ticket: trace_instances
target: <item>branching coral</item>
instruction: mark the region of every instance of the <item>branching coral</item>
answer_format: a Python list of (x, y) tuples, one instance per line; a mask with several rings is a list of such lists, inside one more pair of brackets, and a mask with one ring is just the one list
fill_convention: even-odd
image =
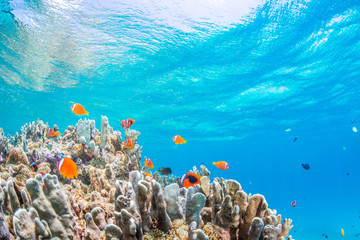
[(65, 240), (68, 239), (73, 239), (74, 225), (74, 218), (70, 210), (70, 207), (66, 198), (66, 196), (60, 188), (58, 180), (56, 176), (50, 175), (46, 175), (43, 180), (41, 175), (37, 175), (35, 179), (30, 179), (26, 181), (26, 188), (30, 195), (32, 200), (31, 206), (36, 209), (41, 219), (44, 219), (49, 225), (51, 232), (53, 236), (58, 237)]
[[(120, 131), (112, 131), (107, 118), (103, 116), (101, 120), (101, 133), (96, 129), (94, 120), (79, 120), (75, 127), (70, 125), (62, 136), (52, 138), (45, 135), (48, 124), (39, 121), (28, 124), (23, 127), (20, 134), (6, 137), (0, 128), (0, 175), (3, 179), (0, 183), (0, 238), (10, 239), (15, 235), (20, 239), (93, 239), (110, 240), (131, 239), (136, 240), (145, 239), (186, 240), (190, 239), (279, 240), (292, 239), (288, 232), (293, 228), (291, 219), (282, 220), (281, 216), (274, 210), (269, 209), (265, 197), (259, 194), (247, 195), (237, 181), (216, 178), (211, 182), (210, 173), (203, 164), (199, 171), (195, 166), (191, 171), (201, 175), (200, 184), (188, 189), (179, 185), (177, 176), (162, 176), (156, 171), (152, 180), (139, 172), (142, 148), (137, 142), (140, 132), (124, 127), (125, 139), (131, 139), (135, 147), (124, 149)], [(61, 158), (70, 154), (80, 170), (79, 179), (74, 180), (58, 179), (54, 174), (58, 174), (57, 164)], [(27, 165), (34, 161), (39, 167), (39, 172), (49, 173), (43, 177), (37, 174)], [(2, 161), (8, 156), (8, 162)]]
[(40, 221), (39, 216), (35, 209), (34, 208), (30, 208), (28, 213), (25, 209), (20, 209), (15, 212), (13, 219), (13, 223), (15, 232), (18, 237), (17, 239), (21, 240), (25, 240), (46, 239), (51, 239), (51, 232), (48, 225), (47, 225), (46, 221)]

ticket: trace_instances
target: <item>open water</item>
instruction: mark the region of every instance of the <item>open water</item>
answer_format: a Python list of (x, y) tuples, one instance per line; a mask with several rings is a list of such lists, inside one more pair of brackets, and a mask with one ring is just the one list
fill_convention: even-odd
[[(143, 155), (152, 158), (155, 168), (170, 167), (175, 175), (180, 176), (196, 165), (205, 164), (211, 172), (212, 177), (232, 178), (240, 182), (246, 193), (261, 193), (266, 197), (270, 208), (276, 208), (283, 217), (292, 218), (295, 227), (290, 232), (296, 240), (336, 239), (360, 240), (360, 176), (359, 149), (360, 133), (353, 131), (353, 127), (360, 129), (360, 0), (299, 0), (295, 1), (275, 0), (266, 1), (254, 0), (94, 0), (90, 1), (72, 0), (5, 0), (0, 3), (0, 125), (6, 133), (13, 134), (24, 124), (38, 118), (50, 124), (57, 124), (62, 132), (70, 125), (75, 125), (79, 118), (70, 111), (72, 103), (81, 103), (90, 113), (88, 118), (95, 119), (99, 128), (101, 114), (108, 116), (110, 125), (115, 129), (120, 129), (120, 120), (130, 118), (137, 120), (133, 128), (141, 132), (138, 144), (143, 145)], [(226, 172), (214, 167), (212, 161), (226, 160), (231, 166)], [(176, 146), (171, 138), (178, 134), (189, 142)], [(290, 207), (292, 200), (297, 200), (297, 208)], [(309, 171), (302, 168), (303, 162), (310, 165)], [(343, 238), (339, 232), (342, 227), (346, 231)]]

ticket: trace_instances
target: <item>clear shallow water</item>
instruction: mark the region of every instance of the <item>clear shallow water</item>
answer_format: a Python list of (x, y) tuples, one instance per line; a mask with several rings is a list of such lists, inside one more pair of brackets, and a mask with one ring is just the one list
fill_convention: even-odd
[[(360, 209), (357, 203), (360, 193), (359, 134), (352, 131), (353, 126), (360, 128), (359, 110), (360, 70), (360, 3), (356, 1), (253, 1), (249, 2), (225, 1), (200, 1), (195, 5), (190, 1), (56, 1), (12, 1), (0, 3), (0, 127), (12, 135), (25, 123), (39, 118), (51, 124), (58, 124), (61, 131), (76, 123), (80, 117), (71, 114), (70, 107), (75, 101), (83, 104), (99, 127), (101, 114), (108, 116), (110, 124), (114, 129), (120, 129), (119, 121), (130, 117), (137, 120), (133, 128), (141, 132), (139, 142), (143, 147), (143, 154), (153, 159), (155, 167), (170, 166), (176, 175), (181, 175), (194, 165), (207, 164), (213, 176), (237, 179), (247, 192), (264, 194), (271, 208), (277, 209), (283, 216), (293, 218), (295, 227), (291, 232), (295, 239), (322, 239), (323, 232), (331, 239), (340, 239), (340, 227), (345, 229), (345, 239), (357, 239), (354, 235), (360, 231)], [(231, 168), (225, 172), (212, 167), (211, 162), (225, 159)], [(171, 139), (177, 133), (189, 141), (186, 145), (175, 146)], [(301, 163), (310, 163), (311, 169), (307, 172), (301, 167)], [(296, 199), (299, 207), (291, 208), (290, 202)], [(299, 140), (293, 143), (295, 135)]]

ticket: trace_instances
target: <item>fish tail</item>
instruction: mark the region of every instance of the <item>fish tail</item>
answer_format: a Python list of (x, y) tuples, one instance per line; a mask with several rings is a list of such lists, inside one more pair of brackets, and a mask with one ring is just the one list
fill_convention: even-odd
[(85, 115), (88, 115), (90, 113), (87, 111), (85, 111)]
[(211, 163), (214, 165), (216, 165), (216, 162)]
[(187, 140), (184, 140), (183, 143), (187, 143)]

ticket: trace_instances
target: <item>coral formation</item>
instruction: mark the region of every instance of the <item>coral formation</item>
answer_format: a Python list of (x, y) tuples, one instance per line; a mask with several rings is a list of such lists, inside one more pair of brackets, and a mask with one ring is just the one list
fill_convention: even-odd
[[(13, 136), (6, 136), (0, 128), (0, 239), (100, 239), (104, 240), (117, 239), (169, 239), (208, 239), (261, 240), (270, 239), (279, 240), (292, 239), (289, 233), (292, 227), (292, 219), (282, 220), (281, 215), (269, 208), (264, 196), (257, 194), (253, 195), (245, 193), (238, 181), (215, 178), (211, 181), (210, 171), (202, 164), (199, 171), (195, 166), (191, 171), (202, 176), (199, 184), (187, 189), (179, 184), (176, 176), (161, 176), (157, 171), (153, 175), (153, 179), (144, 176), (140, 164), (142, 148), (138, 143), (139, 132), (129, 128), (124, 128), (125, 139), (131, 139), (135, 147), (125, 148), (120, 131), (113, 131), (106, 116), (101, 116), (101, 131), (96, 129), (94, 120), (80, 119), (75, 126), (69, 126), (64, 132), (63, 136), (47, 137), (46, 131), (50, 125), (39, 120), (26, 124)], [(64, 179), (57, 169), (57, 163), (66, 156), (70, 156), (76, 163), (79, 171), (78, 179)], [(29, 163), (37, 163), (38, 172), (29, 167)], [(56, 125), (52, 129), (59, 129)]]

